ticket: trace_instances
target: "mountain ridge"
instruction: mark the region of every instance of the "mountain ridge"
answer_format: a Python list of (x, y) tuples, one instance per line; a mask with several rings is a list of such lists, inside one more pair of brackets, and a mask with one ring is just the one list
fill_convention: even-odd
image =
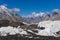
[(54, 20), (60, 20), (60, 9), (55, 9), (51, 12), (50, 13), (48, 12), (43, 12), (37, 13), (33, 12), (31, 15), (27, 16), (24, 17), (17, 14), (14, 14), (14, 12), (11, 12), (8, 8), (3, 5), (1, 5), (0, 8), (0, 20), (8, 20), (12, 22), (12, 21), (17, 22), (24, 22), (32, 24), (35, 23), (39, 23), (41, 21)]

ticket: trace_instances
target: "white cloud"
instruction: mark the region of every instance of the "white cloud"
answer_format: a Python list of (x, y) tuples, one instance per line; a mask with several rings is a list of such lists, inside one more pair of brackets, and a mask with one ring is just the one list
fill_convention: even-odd
[(9, 11), (14, 12), (20, 12), (20, 9), (18, 8), (11, 8), (13, 9), (9, 9)]
[(18, 8), (10, 8), (12, 9), (7, 8), (7, 4), (4, 3), (3, 5), (0, 5), (1, 9), (7, 9), (12, 12), (20, 12), (20, 9)]
[(21, 10), (18, 8), (13, 8), (13, 11), (18, 12)]

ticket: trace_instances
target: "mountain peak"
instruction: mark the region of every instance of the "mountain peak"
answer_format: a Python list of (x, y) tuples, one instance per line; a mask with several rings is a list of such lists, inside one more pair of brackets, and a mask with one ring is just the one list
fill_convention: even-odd
[(3, 9), (7, 9), (7, 7), (3, 5), (1, 5), (0, 8)]

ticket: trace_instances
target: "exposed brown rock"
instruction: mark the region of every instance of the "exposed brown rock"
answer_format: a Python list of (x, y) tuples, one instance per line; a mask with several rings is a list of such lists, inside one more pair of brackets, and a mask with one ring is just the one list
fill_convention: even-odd
[(3, 26), (9, 26), (9, 21), (7, 20), (0, 20), (0, 27)]

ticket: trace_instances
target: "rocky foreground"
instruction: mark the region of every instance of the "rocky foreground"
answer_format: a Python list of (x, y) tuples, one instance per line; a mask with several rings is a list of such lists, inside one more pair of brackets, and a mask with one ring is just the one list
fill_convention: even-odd
[(46, 36), (42, 36), (31, 38), (23, 37), (15, 35), (10, 35), (8, 36), (0, 36), (0, 40), (60, 40), (60, 37), (56, 38), (54, 37), (52, 37), (48, 36), (50, 37)]

